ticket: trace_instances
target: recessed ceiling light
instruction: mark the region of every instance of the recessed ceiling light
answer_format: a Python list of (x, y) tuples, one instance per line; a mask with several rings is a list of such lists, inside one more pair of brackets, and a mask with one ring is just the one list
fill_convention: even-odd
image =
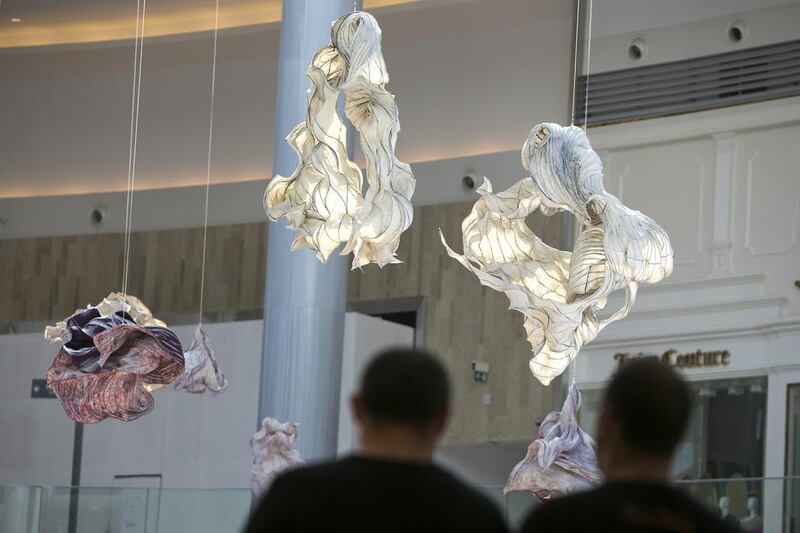
[(19, 23), (23, 20), (20, 18), (16, 17), (12, 17), (8, 20), (13, 23)]

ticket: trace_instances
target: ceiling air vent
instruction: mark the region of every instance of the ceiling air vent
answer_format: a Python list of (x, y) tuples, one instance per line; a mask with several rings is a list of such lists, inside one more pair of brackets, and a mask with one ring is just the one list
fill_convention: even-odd
[[(800, 40), (661, 64), (589, 75), (588, 125), (602, 125), (693, 112), (764, 100), (800, 95)], [(579, 78), (576, 117), (576, 123), (584, 124), (583, 104), (586, 100), (586, 76)]]

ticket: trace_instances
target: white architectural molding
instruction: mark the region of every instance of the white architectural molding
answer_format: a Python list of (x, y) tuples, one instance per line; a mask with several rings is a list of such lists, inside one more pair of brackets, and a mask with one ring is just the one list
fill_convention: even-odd
[(785, 245), (779, 248), (769, 249), (758, 249), (752, 237), (752, 229), (754, 217), (753, 210), (753, 206), (754, 170), (755, 163), (761, 155), (760, 149), (755, 149), (747, 160), (746, 194), (745, 229), (745, 247), (752, 256), (763, 256), (784, 254), (790, 251), (798, 242), (798, 227), (800, 227), (800, 194), (795, 200), (791, 217), (789, 221), (788, 236), (788, 240)]
[[(640, 305), (631, 312), (627, 320), (610, 327), (592, 344), (592, 350), (656, 343), (663, 343), (723, 337), (760, 335), (795, 330), (800, 331), (800, 316), (783, 317), (782, 312), (789, 299), (782, 295), (761, 296), (761, 287), (766, 278), (763, 273), (738, 276), (726, 276), (679, 282), (670, 282), (644, 287), (639, 296)], [(619, 304), (618, 298), (611, 297), (608, 304), (612, 309)]]
[[(709, 223), (706, 219), (708, 215), (707, 197), (708, 165), (701, 156), (688, 157), (684, 160), (665, 157), (658, 162), (659, 174), (654, 177), (652, 168), (643, 163), (643, 156), (634, 149), (631, 153), (623, 149), (618, 151), (623, 161), (629, 162), (609, 173), (612, 178), (609, 183), (609, 187), (623, 203), (627, 202), (634, 205), (645, 196), (651, 196), (650, 191), (646, 188), (648, 183), (658, 181), (663, 176), (675, 175), (687, 178), (683, 185), (674, 187), (669, 191), (670, 199), (660, 198), (657, 202), (662, 205), (676, 205), (675, 202), (680, 202), (681, 208), (691, 212), (688, 218), (696, 216), (697, 223), (689, 230), (676, 216), (673, 222), (677, 222), (674, 228), (664, 224), (670, 232), (675, 253), (674, 262), (675, 267), (695, 265), (708, 249), (708, 238), (706, 234)], [(614, 152), (604, 151), (605, 158), (601, 157), (602, 161), (613, 160)], [(668, 219), (668, 215), (662, 213), (659, 218)], [(677, 227), (682, 227), (685, 231), (676, 233)], [(697, 192), (688, 194), (692, 189)], [(690, 204), (696, 201), (696, 206)]]
[[(743, 326), (724, 325), (689, 334), (662, 334), (647, 336), (630, 337), (610, 342), (599, 341), (591, 345), (579, 362), (577, 370), (577, 381), (582, 388), (594, 388), (603, 386), (611, 376), (616, 364), (610, 356), (619, 351), (639, 352), (652, 352), (654, 347), (667, 348), (677, 348), (690, 351), (699, 347), (731, 343), (736, 345), (744, 358), (754, 357), (742, 367), (732, 368), (706, 369), (702, 373), (694, 374), (686, 378), (708, 380), (764, 375), (774, 372), (782, 371), (800, 370), (800, 363), (792, 358), (790, 354), (775, 354), (779, 349), (771, 344), (772, 339), (793, 339), (800, 334), (800, 317), (781, 318), (766, 320)], [(608, 358), (598, 365), (598, 359)], [(755, 351), (750, 350), (751, 346), (758, 346)]]
[(731, 194), (733, 183), (734, 162), (736, 141), (736, 134), (732, 131), (712, 133), (715, 144), (715, 170), (713, 228), (713, 240), (711, 248), (712, 258), (712, 267), (711, 274), (716, 276), (731, 274), (731, 253), (732, 249), (731, 226)]
[(800, 122), (800, 96), (736, 106), (734, 112), (729, 108), (724, 108), (612, 125), (591, 128), (592, 145), (597, 149), (631, 148), (632, 147), (686, 139), (706, 137), (718, 132), (739, 131), (770, 127)]
[(630, 165), (626, 165), (622, 170), (617, 176), (617, 195), (620, 201), (624, 202), (626, 200), (624, 196), (625, 188), (625, 179), (630, 173), (631, 169)]

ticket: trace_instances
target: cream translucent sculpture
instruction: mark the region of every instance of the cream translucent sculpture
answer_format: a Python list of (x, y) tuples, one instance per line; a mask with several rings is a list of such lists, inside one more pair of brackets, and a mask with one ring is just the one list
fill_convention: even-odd
[[(477, 191), (481, 196), (462, 225), (464, 255), (456, 253), (442, 240), (448, 254), (474, 273), (482, 284), (508, 295), (512, 308), (525, 315), (524, 326), (534, 354), (529, 363), (532, 372), (545, 386), (564, 371), (585, 343), (590, 342), (609, 324), (626, 316), (634, 303), (639, 282), (656, 283), (671, 274), (673, 253), (667, 233), (650, 218), (625, 206), (614, 196), (604, 190), (602, 162), (579, 127), (545, 123), (534, 127), (522, 149), (522, 163), (530, 175), (505, 191), (494, 193), (488, 178)], [(563, 209), (573, 214), (582, 230), (571, 253), (548, 246), (526, 226), (525, 218), (538, 209), (547, 216)], [(625, 288), (625, 301), (622, 307), (605, 318), (598, 317), (610, 293)]]
[[(295, 234), (292, 249), (311, 248), (323, 263), (343, 243), (342, 255), (354, 252), (353, 269), (374, 262), (380, 266), (400, 262), (395, 256), (401, 234), (411, 224), (413, 212), (410, 200), (414, 190), (415, 180), (409, 165), (397, 159), (394, 153), (397, 135), (400, 129), (394, 97), (384, 87), (389, 78), (381, 51), (381, 31), (374, 17), (364, 12), (354, 12), (338, 19), (333, 25), (331, 35), (332, 45), (319, 49), (306, 72), (312, 83), (308, 93), (308, 111), (306, 120), (295, 127), (286, 139), (298, 154), (301, 163), (290, 177), (276, 176), (268, 183), (264, 200), (266, 212), (273, 221), (285, 216)], [(363, 181), (361, 170), (347, 156), (346, 129), (336, 110), (340, 90), (344, 92), (346, 115), (358, 131), (366, 163), (367, 192), (362, 196)]]

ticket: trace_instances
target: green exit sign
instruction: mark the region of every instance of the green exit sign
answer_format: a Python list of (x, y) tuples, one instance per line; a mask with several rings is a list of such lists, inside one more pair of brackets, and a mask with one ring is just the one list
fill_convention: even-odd
[(474, 381), (484, 383), (488, 382), (489, 363), (484, 361), (472, 361), (472, 368), (474, 377)]

